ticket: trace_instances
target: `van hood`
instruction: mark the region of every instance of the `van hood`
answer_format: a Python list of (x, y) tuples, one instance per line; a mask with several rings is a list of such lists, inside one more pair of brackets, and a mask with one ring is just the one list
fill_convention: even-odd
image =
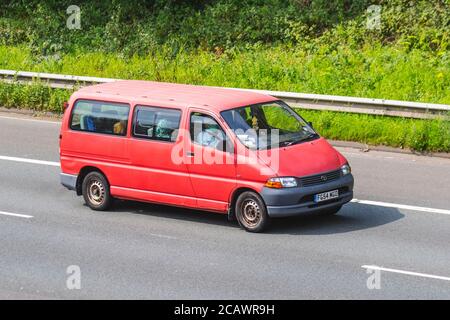
[[(298, 177), (312, 175), (329, 171), (336, 170), (346, 163), (346, 159), (322, 137), (315, 140), (280, 148), (269, 150), (262, 150), (258, 151), (258, 157), (267, 165), (279, 176), (291, 176)], [(279, 153), (277, 158), (275, 152)]]

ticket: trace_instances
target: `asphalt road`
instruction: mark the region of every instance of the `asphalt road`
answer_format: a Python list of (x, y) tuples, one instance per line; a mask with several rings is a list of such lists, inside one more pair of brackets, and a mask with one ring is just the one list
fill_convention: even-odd
[[(276, 220), (272, 228), (265, 234), (247, 233), (221, 215), (157, 205), (119, 201), (110, 212), (93, 212), (85, 206), (82, 199), (59, 185), (59, 167), (43, 163), (27, 163), (13, 157), (58, 162), (59, 123), (12, 119), (0, 115), (0, 299), (65, 299), (104, 298), (133, 299), (342, 299), (450, 299), (450, 160), (384, 152), (361, 152), (355, 149), (339, 148), (352, 164), (355, 180), (355, 197), (364, 202), (347, 204), (336, 217), (309, 216)], [(67, 267), (77, 265), (81, 270), (80, 289), (68, 289)], [(380, 288), (368, 289), (365, 265), (389, 268), (375, 275)], [(419, 206), (405, 209), (398, 205)], [(379, 201), (394, 204), (390, 208)], [(431, 209), (444, 209), (436, 213)]]

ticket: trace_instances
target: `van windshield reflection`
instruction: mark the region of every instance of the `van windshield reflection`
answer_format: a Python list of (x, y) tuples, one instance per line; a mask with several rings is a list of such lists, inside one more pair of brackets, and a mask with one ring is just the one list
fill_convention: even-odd
[(229, 126), (234, 132), (243, 145), (251, 149), (255, 149), (260, 150), (281, 147), (285, 147), (319, 138), (319, 136), (306, 121), (302, 118), (285, 103), (281, 101), (274, 101), (272, 102), (264, 103), (241, 107), (221, 112), (222, 116)]

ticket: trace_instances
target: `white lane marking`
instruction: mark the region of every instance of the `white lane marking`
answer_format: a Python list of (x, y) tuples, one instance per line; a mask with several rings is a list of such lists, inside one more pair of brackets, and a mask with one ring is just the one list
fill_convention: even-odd
[(0, 160), (12, 161), (16, 162), (20, 162), (27, 163), (44, 165), (51, 166), (55, 166), (60, 167), (60, 163), (58, 162), (46, 161), (42, 160), (38, 160), (26, 158), (13, 157), (5, 156), (0, 156)]
[(172, 236), (159, 234), (150, 233), (149, 235), (155, 237), (162, 238), (166, 239), (177, 240), (177, 238)]
[(43, 120), (35, 119), (21, 118), (17, 117), (1, 116), (0, 115), (0, 119), (16, 120), (20, 120), (27, 121), (43, 123), (52, 124), (58, 124), (59, 126), (60, 122), (58, 121)]
[(30, 215), (19, 214), (13, 213), (8, 212), (0, 211), (0, 215), (3, 215), (17, 217), (29, 219), (34, 217)]
[(443, 214), (450, 215), (450, 210), (432, 208), (415, 206), (408, 205), (398, 204), (383, 202), (366, 200), (352, 199), (351, 202), (364, 204), (376, 206), (387, 207), (417, 211)]
[(395, 269), (381, 267), (373, 265), (363, 265), (362, 268), (372, 270), (377, 270), (389, 272), (402, 274), (419, 277), (429, 278), (441, 280), (450, 281), (450, 277), (447, 277), (434, 275), (422, 273), (407, 271)]

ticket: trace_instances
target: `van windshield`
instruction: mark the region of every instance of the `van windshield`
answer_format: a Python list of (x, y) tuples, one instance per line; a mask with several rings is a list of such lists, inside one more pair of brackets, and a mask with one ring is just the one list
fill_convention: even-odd
[(311, 127), (308, 123), (304, 120), (284, 102), (280, 101), (270, 102), (241, 107), (220, 112), (222, 116), (241, 142), (247, 147), (251, 149), (267, 149), (280, 147), (284, 147), (319, 138), (319, 136)]

